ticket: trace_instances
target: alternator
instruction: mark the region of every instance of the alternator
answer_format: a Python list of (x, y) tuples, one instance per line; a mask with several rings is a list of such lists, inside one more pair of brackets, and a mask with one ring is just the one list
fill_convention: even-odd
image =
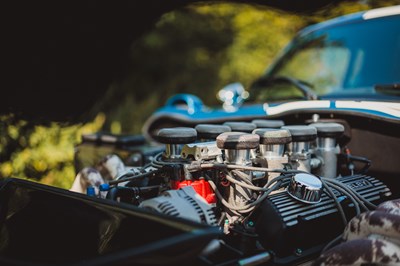
[(209, 204), (198, 194), (195, 191), (192, 186), (188, 186), (182, 188), (178, 190), (170, 190), (166, 191), (158, 197), (143, 201), (139, 207), (150, 209), (158, 212), (173, 216), (191, 220), (202, 223), (212, 225), (216, 225), (217, 221), (213, 210), (213, 206)]

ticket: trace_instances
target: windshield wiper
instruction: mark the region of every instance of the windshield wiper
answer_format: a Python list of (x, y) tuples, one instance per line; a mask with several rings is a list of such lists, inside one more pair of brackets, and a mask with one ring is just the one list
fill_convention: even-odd
[(392, 84), (378, 84), (374, 86), (375, 90), (378, 92), (384, 93), (387, 94), (392, 94), (396, 95), (400, 94), (400, 83), (394, 83)]
[(271, 79), (269, 80), (274, 83), (279, 83), (281, 82), (286, 83), (284, 82), (289, 83), (294, 86), (301, 91), (306, 98), (306, 99), (311, 100), (316, 100), (318, 99), (318, 95), (312, 90), (312, 85), (304, 81), (295, 78), (284, 76), (279, 76)]
[(278, 83), (288, 83), (292, 85), (296, 88), (300, 90), (306, 98), (308, 100), (317, 100), (319, 99), (318, 95), (314, 92), (312, 88), (313, 86), (307, 82), (295, 78), (284, 76), (278, 76), (276, 77), (263, 77), (258, 80), (254, 83), (253, 83), (252, 87), (260, 87), (258, 86), (264, 87)]

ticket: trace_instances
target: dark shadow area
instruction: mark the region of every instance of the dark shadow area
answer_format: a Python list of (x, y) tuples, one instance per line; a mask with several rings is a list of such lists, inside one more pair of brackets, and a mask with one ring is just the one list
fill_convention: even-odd
[[(83, 116), (91, 106), (101, 99), (112, 81), (121, 79), (128, 69), (129, 50), (133, 41), (151, 28), (160, 15), (194, 1), (171, 0), (167, 1), (156, 0), (146, 1), (42, 1), (13, 1), (3, 4), (4, 15), (3, 52), (6, 56), (2, 58), (5, 79), (2, 80), (2, 95), (0, 105), (0, 113), (14, 113), (25, 119), (34, 119), (38, 122), (51, 120), (72, 122), (91, 119)], [(328, 4), (338, 2), (332, 0), (299, 2), (294, 0), (284, 1), (253, 1), (251, 2), (294, 12), (310, 12)], [(140, 71), (140, 66), (135, 66)]]
[[(212, 239), (221, 234), (217, 228), (169, 217), (157, 215), (136, 207), (127, 205), (116, 205), (111, 202), (97, 199), (71, 192), (16, 179), (8, 179), (0, 184), (0, 197), (2, 204), (0, 208), (0, 264), (5, 265), (112, 265), (140, 265), (142, 261), (147, 261), (151, 264), (159, 262), (166, 258), (178, 258), (172, 262), (179, 264), (186, 259), (193, 259), (199, 251)], [(192, 255), (184, 257), (180, 256), (182, 251)], [(197, 253), (187, 252), (193, 250)]]

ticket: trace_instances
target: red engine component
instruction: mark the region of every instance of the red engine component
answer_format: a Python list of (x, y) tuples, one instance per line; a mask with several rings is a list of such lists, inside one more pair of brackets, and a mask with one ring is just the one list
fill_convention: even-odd
[(192, 186), (196, 192), (200, 195), (209, 203), (216, 203), (216, 197), (209, 183), (205, 180), (201, 179), (202, 180), (194, 180), (196, 181), (187, 180), (173, 183), (173, 189), (179, 189), (183, 187), (190, 186)]

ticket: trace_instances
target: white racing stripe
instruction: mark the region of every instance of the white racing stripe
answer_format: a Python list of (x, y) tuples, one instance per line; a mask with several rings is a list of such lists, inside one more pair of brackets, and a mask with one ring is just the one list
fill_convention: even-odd
[[(336, 101), (334, 109), (350, 109), (372, 111), (379, 112), (399, 118), (400, 118), (400, 103), (390, 102), (363, 101)], [(330, 109), (330, 101), (326, 100), (321, 100), (319, 101), (301, 101), (284, 103), (276, 106), (269, 106), (266, 102), (263, 106), (263, 110), (264, 109), (267, 115), (275, 115), (280, 114), (291, 111), (313, 109)]]
[(359, 109), (366, 110), (375, 111), (383, 113), (400, 118), (400, 103), (386, 102), (382, 102), (360, 101), (336, 101), (336, 108), (349, 109)]
[(396, 15), (400, 14), (400, 5), (396, 6), (395, 6), (380, 8), (368, 11), (363, 14), (363, 18), (364, 20), (387, 16)]
[(268, 104), (264, 104), (264, 110), (266, 111), (267, 115), (274, 115), (289, 111), (305, 109), (325, 108), (329, 108), (330, 104), (330, 101), (324, 100), (320, 100), (322, 101), (300, 101), (284, 103), (277, 106), (269, 107)]

